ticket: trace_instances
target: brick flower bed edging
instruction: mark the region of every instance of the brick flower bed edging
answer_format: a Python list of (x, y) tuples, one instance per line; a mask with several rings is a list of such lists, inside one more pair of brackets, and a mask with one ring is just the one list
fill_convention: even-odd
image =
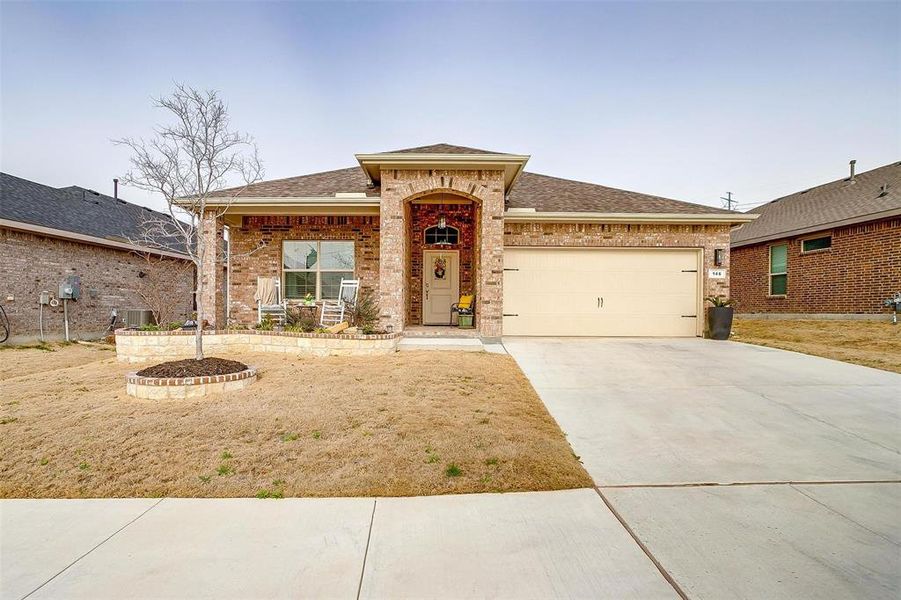
[[(360, 356), (383, 355), (395, 352), (401, 336), (397, 333), (368, 335), (356, 334), (305, 333), (249, 330), (218, 330), (204, 332), (204, 350), (208, 353), (227, 357), (229, 353), (245, 353), (268, 352), (318, 356)], [(115, 332), (117, 357), (120, 362), (138, 363), (154, 361), (160, 362), (194, 356), (194, 332), (185, 330), (165, 331), (141, 331), (120, 329)]]
[(126, 377), (127, 393), (133, 397), (148, 399), (181, 399), (202, 397), (210, 394), (243, 389), (255, 381), (257, 377), (256, 367), (249, 367), (241, 372), (220, 375), (171, 378), (142, 377), (130, 372)]

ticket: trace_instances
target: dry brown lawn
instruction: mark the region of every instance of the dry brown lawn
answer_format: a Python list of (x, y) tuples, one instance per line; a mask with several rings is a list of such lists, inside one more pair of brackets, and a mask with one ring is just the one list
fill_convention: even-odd
[(126, 395), (124, 375), (136, 366), (118, 363), (111, 351), (76, 345), (46, 351), (37, 349), (0, 351), (0, 497), (117, 497), (376, 496), (563, 489), (593, 485), (565, 438), (511, 357), (479, 353), (422, 351), (369, 358), (298, 358), (271, 354), (233, 357), (259, 367), (260, 380), (245, 390), (194, 400), (143, 401)]
[(789, 350), (901, 373), (901, 326), (882, 321), (767, 320), (757, 320), (736, 318), (733, 328), (733, 340), (737, 341)]

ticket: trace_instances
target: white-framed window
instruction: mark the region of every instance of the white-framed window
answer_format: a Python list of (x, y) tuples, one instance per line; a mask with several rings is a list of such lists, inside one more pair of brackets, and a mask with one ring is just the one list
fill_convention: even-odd
[(304, 298), (309, 292), (318, 300), (338, 298), (341, 279), (353, 279), (355, 264), (354, 241), (309, 240), (285, 240), (283, 244), (283, 290), (285, 299)]
[(770, 246), (769, 263), (769, 295), (774, 296), (783, 296), (787, 295), (787, 266), (788, 244), (779, 244)]
[(830, 249), (832, 245), (832, 236), (830, 235), (821, 236), (809, 238), (802, 240), (802, 253), (807, 253)]

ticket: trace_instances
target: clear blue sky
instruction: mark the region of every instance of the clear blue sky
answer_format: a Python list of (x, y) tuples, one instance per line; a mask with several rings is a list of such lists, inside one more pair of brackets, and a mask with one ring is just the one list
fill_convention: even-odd
[[(674, 3), (189, 3), (4, 3), (0, 4), (1, 170), (55, 186), (77, 184), (111, 193), (111, 178), (127, 169), (127, 150), (111, 145), (110, 138), (146, 134), (162, 116), (150, 108), (149, 97), (169, 92), (173, 80), (220, 90), (229, 103), (235, 125), (257, 137), (270, 179), (354, 165), (353, 154), (443, 142), (532, 155), (528, 170), (714, 205), (729, 190), (746, 206), (843, 176), (852, 157), (863, 171), (901, 158), (901, 3)], [(159, 207), (150, 197), (125, 189), (125, 198)]]

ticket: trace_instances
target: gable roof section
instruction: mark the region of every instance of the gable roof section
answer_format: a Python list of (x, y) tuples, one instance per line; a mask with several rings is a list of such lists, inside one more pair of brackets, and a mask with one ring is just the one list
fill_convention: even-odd
[(442, 143), (424, 146), (390, 151), (381, 154), (474, 154), (497, 155), (504, 155), (509, 153), (496, 152), (468, 147), (454, 145)]
[[(841, 179), (776, 199), (748, 212), (760, 215), (757, 219), (732, 232), (732, 245), (737, 247), (807, 233), (839, 226), (873, 220), (901, 214), (901, 161), (855, 175), (854, 181)], [(882, 189), (883, 185), (887, 186), (884, 194)]]
[[(137, 246), (135, 240), (140, 238), (143, 223), (149, 218), (171, 218), (162, 213), (77, 186), (55, 188), (0, 172), (0, 219), (114, 242)], [(180, 254), (185, 248), (179, 249), (177, 241), (173, 240), (163, 248)]]
[(519, 209), (533, 209), (537, 212), (586, 213), (624, 213), (713, 214), (717, 213), (730, 214), (727, 210), (614, 188), (601, 185), (524, 172), (508, 196), (508, 208)]

